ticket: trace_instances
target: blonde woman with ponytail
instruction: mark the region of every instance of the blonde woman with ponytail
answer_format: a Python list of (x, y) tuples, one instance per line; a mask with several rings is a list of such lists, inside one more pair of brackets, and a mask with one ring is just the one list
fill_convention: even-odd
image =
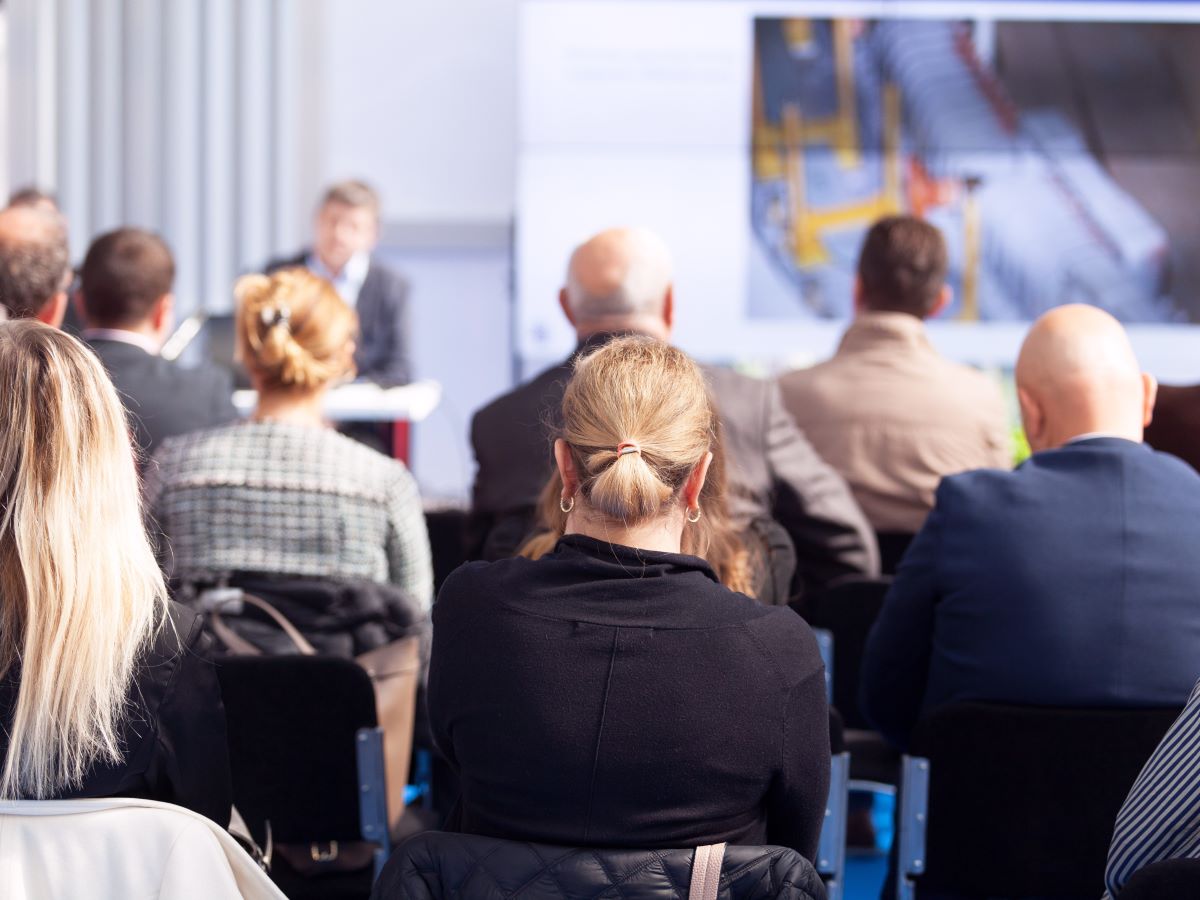
[[(415, 480), (402, 464), (329, 428), (321, 412), (329, 389), (353, 377), (357, 317), (328, 282), (302, 268), (242, 277), (236, 284), (236, 333), (240, 356), (259, 395), (251, 420), (167, 440), (146, 473), (148, 502), (163, 537), (164, 556), (173, 581), (204, 586), (243, 576), (389, 584), (401, 588), (418, 608), (427, 609), (432, 597), (432, 565), (427, 532)], [(326, 620), (323, 627), (331, 636), (327, 652), (358, 653), (370, 648), (342, 640), (356, 627)], [(348, 610), (350, 620), (361, 620), (360, 611)]]
[(551, 550), (535, 560), (524, 558), (466, 564), (446, 579), (435, 608), (429, 699), (434, 738), (460, 776), (461, 798), (449, 826), (463, 831), (553, 844), (666, 848), (723, 842), (788, 845), (813, 860), (824, 814), (829, 774), (829, 739), (823, 668), (814, 636), (791, 609), (765, 606), (722, 585), (705, 555), (713, 537), (707, 491), (717, 424), (700, 371), (684, 353), (650, 337), (618, 338), (579, 360), (563, 397), (560, 434), (554, 445), (563, 533)]
[(32, 321), (0, 323), (0, 393), (5, 413), (0, 423), (0, 758), (0, 799), (139, 796), (184, 805), (227, 826), (232, 805), (223, 706), (198, 618), (167, 600), (164, 583), (143, 525), (129, 426), (117, 395), (95, 356), (70, 336)]

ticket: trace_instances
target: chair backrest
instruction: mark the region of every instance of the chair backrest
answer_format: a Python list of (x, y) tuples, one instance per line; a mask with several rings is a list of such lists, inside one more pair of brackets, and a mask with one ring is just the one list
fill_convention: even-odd
[(282, 844), (362, 840), (356, 744), (359, 730), (376, 727), (376, 706), (373, 686), (367, 673), (352, 660), (319, 656), (224, 657), (216, 665), (226, 711), (235, 804), (260, 844), (265, 837), (264, 823), (270, 820), (273, 840)]
[[(936, 710), (916, 726), (910, 752), (927, 760), (928, 793), (922, 873), (916, 880), (917, 887), (993, 896), (1101, 896), (1107, 853), (1117, 812), (1139, 772), (1180, 709), (1060, 709), (963, 702)], [(902, 809), (912, 809), (911, 796), (902, 796), (901, 872), (911, 869), (903, 835), (912, 831)], [(906, 777), (902, 792), (910, 793), (911, 781)]]
[(1120, 892), (1120, 900), (1194, 900), (1200, 896), (1200, 859), (1181, 858), (1159, 861), (1135, 872)]
[(171, 804), (137, 799), (97, 799), (36, 801), (0, 801), (0, 898), (49, 898), (86, 897), (92, 900), (123, 900), (130, 897), (160, 900), (283, 900), (284, 896), (225, 830), (201, 815)]
[[(406, 841), (389, 859), (371, 894), (372, 900), (437, 900), (462, 897), (495, 898), (514, 896), (518, 891), (524, 900), (572, 900), (602, 896), (688, 896), (694, 851), (690, 849), (647, 850), (566, 848), (463, 834), (424, 832)], [(825, 888), (811, 864), (794, 850), (780, 847), (727, 846), (722, 864), (718, 897), (730, 900), (754, 900), (777, 897), (786, 900), (825, 900)]]
[(905, 553), (915, 537), (914, 533), (892, 532), (877, 532), (876, 536), (881, 558), (881, 572), (887, 576), (894, 575)]
[(851, 576), (838, 581), (824, 591), (803, 599), (793, 606), (813, 628), (824, 629), (833, 634), (833, 704), (843, 716), (846, 727), (857, 729), (869, 728), (858, 708), (859, 676), (865, 643), (871, 627), (878, 615), (890, 584), (890, 579), (879, 579)]

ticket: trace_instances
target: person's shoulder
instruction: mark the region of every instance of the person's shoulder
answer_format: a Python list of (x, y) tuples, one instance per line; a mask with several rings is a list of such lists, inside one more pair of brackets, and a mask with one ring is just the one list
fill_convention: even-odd
[(822, 670), (823, 663), (815, 636), (811, 628), (804, 619), (789, 607), (767, 607), (757, 604), (763, 612), (746, 618), (745, 626), (788, 688)]
[(254, 442), (245, 423), (233, 422), (186, 432), (165, 438), (159, 444), (154, 454), (154, 464), (164, 473), (183, 471), (203, 460), (219, 461), (231, 458), (235, 449), (248, 442)]
[(159, 627), (142, 660), (143, 667), (152, 671), (163, 670), (163, 674), (177, 663), (184, 654), (207, 652), (208, 642), (204, 632), (204, 617), (189, 607), (172, 600), (168, 601)]
[(398, 269), (376, 255), (371, 255), (367, 274), (377, 279), (386, 292), (393, 293), (406, 293), (409, 287), (409, 281)]
[(941, 371), (932, 373), (935, 377), (930, 382), (936, 383), (944, 394), (957, 399), (964, 410), (973, 411), (978, 415), (990, 415), (1004, 403), (1000, 384), (995, 377), (972, 366), (948, 358), (939, 354), (937, 357)]
[(263, 268), (263, 273), (270, 274), (286, 268), (302, 267), (306, 265), (310, 251), (308, 248), (304, 248), (292, 255), (279, 257), (269, 260)]
[(525, 583), (531, 566), (538, 564), (522, 556), (491, 561), (474, 560), (464, 563), (447, 575), (438, 593), (433, 608), (433, 620), (435, 628), (481, 621), (481, 617), (497, 607), (498, 599), (512, 594), (512, 586)]
[(492, 427), (503, 428), (513, 423), (515, 416), (522, 422), (532, 412), (538, 412), (556, 393), (560, 395), (570, 377), (571, 370), (566, 364), (559, 364), (548, 368), (532, 378), (499, 395), (477, 410), (472, 417), (472, 433)]

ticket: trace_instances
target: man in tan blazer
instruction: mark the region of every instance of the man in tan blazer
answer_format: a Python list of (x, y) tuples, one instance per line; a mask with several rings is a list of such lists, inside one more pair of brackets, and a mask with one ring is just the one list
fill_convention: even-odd
[(935, 491), (942, 476), (979, 468), (1011, 468), (1011, 456), (1005, 405), (996, 381), (973, 369), (946, 360), (935, 351), (927, 337), (922, 320), (938, 315), (951, 299), (945, 280), (948, 263), (945, 242), (937, 228), (909, 215), (882, 218), (868, 232), (860, 254), (855, 290), (855, 317), (832, 360), (786, 374), (780, 380), (785, 405), (818, 453), (842, 474), (877, 533), (917, 533), (933, 504)]

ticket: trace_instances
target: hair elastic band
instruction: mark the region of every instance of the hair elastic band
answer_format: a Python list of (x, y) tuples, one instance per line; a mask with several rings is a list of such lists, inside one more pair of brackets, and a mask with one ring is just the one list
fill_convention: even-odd
[(266, 328), (272, 329), (282, 324), (290, 330), (290, 308), (285, 304), (279, 304), (278, 306), (272, 307), (265, 307), (261, 310), (260, 315), (261, 320)]
[(619, 457), (630, 453), (641, 454), (641, 446), (635, 442), (623, 442), (617, 445), (617, 453)]

